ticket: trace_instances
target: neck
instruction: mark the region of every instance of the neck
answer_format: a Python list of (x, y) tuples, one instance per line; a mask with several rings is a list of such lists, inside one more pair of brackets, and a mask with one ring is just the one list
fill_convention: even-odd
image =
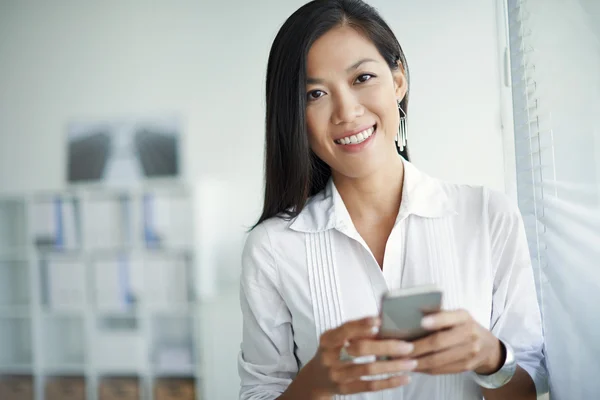
[(359, 178), (350, 178), (333, 173), (333, 179), (337, 189), (353, 221), (363, 220), (367, 220), (375, 222), (384, 219), (396, 219), (402, 198), (402, 192), (404, 177), (404, 168), (403, 163), (400, 157), (394, 157), (394, 161), (388, 165), (382, 170), (370, 175)]

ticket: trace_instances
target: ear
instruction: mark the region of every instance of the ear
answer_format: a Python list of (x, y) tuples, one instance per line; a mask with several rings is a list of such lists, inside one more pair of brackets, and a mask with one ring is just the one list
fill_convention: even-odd
[(398, 64), (398, 68), (392, 72), (396, 94), (396, 98), (400, 100), (404, 99), (408, 89), (408, 81), (406, 77), (405, 71), (401, 61), (399, 59)]

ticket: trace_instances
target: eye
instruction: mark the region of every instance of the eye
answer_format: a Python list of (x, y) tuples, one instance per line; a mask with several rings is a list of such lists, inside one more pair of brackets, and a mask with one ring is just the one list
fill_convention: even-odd
[(309, 101), (313, 101), (325, 95), (325, 92), (324, 92), (320, 90), (313, 90), (307, 94), (307, 98)]
[(359, 76), (358, 76), (355, 82), (359, 83), (363, 83), (375, 77), (374, 75), (370, 74), (363, 74)]

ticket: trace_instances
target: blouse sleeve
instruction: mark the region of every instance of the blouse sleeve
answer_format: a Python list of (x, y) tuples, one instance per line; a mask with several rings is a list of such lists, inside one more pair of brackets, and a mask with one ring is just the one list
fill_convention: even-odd
[(507, 196), (498, 192), (489, 192), (488, 206), (491, 247), (491, 259), (494, 270), (493, 300), (491, 322), (491, 330), (493, 334), (513, 347), (518, 365), (530, 375), (535, 383), (538, 394), (548, 392), (547, 373), (544, 357), (544, 343), (541, 318), (530, 255), (522, 217), (517, 206), (513, 204)]
[(267, 230), (262, 224), (256, 227), (248, 236), (242, 256), (242, 269), (240, 287), (240, 301), (243, 320), (243, 334), (240, 352), (238, 358), (238, 369), (241, 381), (240, 399), (249, 400), (268, 400), (278, 398), (286, 389), (297, 373), (298, 366), (294, 353), (294, 344), (291, 321), (291, 314), (278, 290), (278, 277), (277, 266), (270, 250), (270, 242)]

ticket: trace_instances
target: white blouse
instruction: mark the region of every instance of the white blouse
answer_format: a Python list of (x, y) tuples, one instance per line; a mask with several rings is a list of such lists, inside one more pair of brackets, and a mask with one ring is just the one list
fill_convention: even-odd
[[(521, 216), (516, 206), (503, 194), (480, 187), (446, 183), (430, 177), (416, 169), (411, 163), (404, 161), (405, 170), (402, 203), (386, 247), (382, 269), (355, 228), (339, 193), (331, 180), (324, 191), (311, 198), (299, 216), (291, 221), (275, 218), (263, 222), (250, 233), (243, 251), (240, 300), (243, 317), (243, 339), (238, 359), (242, 399), (275, 399), (284, 392), (301, 368), (315, 355), (321, 333), (350, 320), (379, 314), (381, 296), (388, 290), (426, 284), (435, 284), (443, 289), (443, 309), (467, 309), (475, 320), (513, 347), (519, 365), (531, 375), (539, 392), (547, 390), (541, 322), (529, 252)], [(438, 376), (413, 373), (411, 383), (404, 387), (378, 392), (339, 397), (358, 400), (421, 399), (465, 400), (482, 398), (481, 390), (468, 373)]]

